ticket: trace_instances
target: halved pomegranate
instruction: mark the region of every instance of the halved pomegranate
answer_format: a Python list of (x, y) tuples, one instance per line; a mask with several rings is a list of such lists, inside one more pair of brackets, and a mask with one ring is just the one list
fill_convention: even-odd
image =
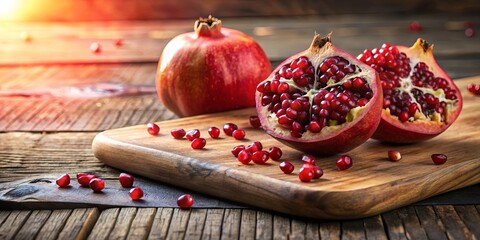
[(368, 49), (358, 56), (358, 59), (366, 63), (378, 71), (383, 89), (383, 104), (382, 119), (378, 129), (372, 137), (381, 141), (400, 143), (408, 143), (426, 140), (432, 138), (445, 131), (458, 117), (462, 108), (462, 97), (459, 90), (452, 80), (440, 67), (435, 61), (432, 50), (434, 46), (419, 38), (412, 47), (396, 46), (385, 44), (380, 48)]
[(257, 86), (256, 99), (257, 112), (263, 128), (269, 135), (290, 146), (299, 150), (316, 155), (329, 155), (348, 151), (360, 145), (370, 138), (379, 124), (382, 104), (382, 96), (378, 75), (371, 67), (359, 61), (353, 56), (337, 48), (332, 44), (330, 35), (323, 38), (316, 34), (309, 49), (299, 53), (287, 59), (276, 68), (269, 77)]

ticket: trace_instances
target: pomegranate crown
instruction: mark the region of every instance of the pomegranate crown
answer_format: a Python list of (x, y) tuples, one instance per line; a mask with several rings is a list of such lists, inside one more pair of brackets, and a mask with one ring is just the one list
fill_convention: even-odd
[(195, 22), (194, 27), (194, 31), (196, 32), (197, 36), (205, 36), (212, 37), (221, 36), (221, 28), (222, 24), (221, 20), (218, 19), (210, 15), (206, 18), (199, 17), (199, 19)]
[(320, 52), (321, 49), (328, 48), (331, 44), (331, 38), (332, 32), (326, 35), (328, 36), (322, 37), (317, 33), (315, 33), (314, 37), (311, 44), (309, 48), (310, 51), (315, 52)]

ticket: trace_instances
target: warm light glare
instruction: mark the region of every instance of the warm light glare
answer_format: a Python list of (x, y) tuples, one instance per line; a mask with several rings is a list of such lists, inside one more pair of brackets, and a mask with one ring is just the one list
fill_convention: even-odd
[(21, 1), (15, 0), (0, 0), (0, 19), (10, 19), (11, 17), (15, 15), (15, 11), (17, 10), (18, 4)]

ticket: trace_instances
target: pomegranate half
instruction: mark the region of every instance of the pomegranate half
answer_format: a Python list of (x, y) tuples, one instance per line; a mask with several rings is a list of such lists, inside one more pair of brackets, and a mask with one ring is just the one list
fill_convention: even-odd
[(201, 18), (195, 22), (194, 32), (185, 33), (175, 37), (167, 44), (163, 51), (158, 64), (156, 79), (157, 92), (162, 103), (170, 110), (181, 117), (229, 110), (255, 106), (254, 94), (256, 85), (267, 77), (271, 70), (270, 62), (264, 52), (255, 40), (242, 32), (233, 29), (223, 28), (220, 20), (210, 16), (206, 18)]
[(435, 60), (432, 52), (433, 46), (419, 38), (412, 47), (384, 45), (380, 48), (368, 49), (358, 56), (359, 60), (366, 63), (378, 71), (383, 89), (383, 103), (382, 118), (379, 126), (373, 137), (381, 141), (399, 143), (411, 143), (426, 140), (434, 137), (445, 131), (458, 117), (462, 108), (462, 97), (459, 90), (452, 80), (440, 67)]
[(287, 59), (274, 70), (269, 77), (257, 86), (256, 99), (257, 112), (263, 128), (268, 134), (287, 145), (304, 152), (316, 155), (330, 155), (348, 151), (360, 145), (370, 138), (376, 129), (380, 120), (382, 104), (382, 94), (378, 74), (369, 66), (359, 61), (353, 56), (337, 48), (332, 44), (330, 34), (323, 38), (316, 34), (309, 48)]

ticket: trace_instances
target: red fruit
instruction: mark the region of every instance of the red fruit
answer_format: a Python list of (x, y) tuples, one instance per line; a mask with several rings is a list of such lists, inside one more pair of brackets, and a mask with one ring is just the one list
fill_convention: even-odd
[(282, 171), (286, 174), (290, 174), (291, 173), (294, 171), (294, 165), (287, 161), (285, 161), (281, 163), (280, 162), (279, 166)]
[[(373, 133), (377, 127), (380, 120), (382, 100), (379, 77), (374, 70), (351, 55), (335, 47), (331, 42), (330, 35), (324, 38), (316, 35), (309, 49), (304, 51), (289, 58), (279, 65), (267, 79), (258, 85), (256, 94), (257, 112), (263, 128), (269, 135), (292, 147), (307, 153), (318, 155), (329, 155), (350, 150), (365, 142)], [(283, 88), (271, 89), (278, 82), (289, 87)]]
[(474, 37), (475, 33), (474, 29), (472, 28), (468, 28), (464, 30), (466, 31), (464, 32), (466, 37), (470, 37), (468, 38)]
[(337, 160), (336, 165), (339, 170), (346, 170), (352, 167), (353, 165), (353, 163), (351, 157), (347, 155), (343, 155)]
[(114, 45), (117, 47), (121, 47), (123, 44), (123, 40), (120, 38), (114, 40)]
[(65, 187), (69, 186), (70, 182), (70, 176), (67, 174), (65, 174), (61, 176), (56, 180), (56, 184), (60, 187)]
[(156, 83), (157, 91), (160, 99), (167, 108), (181, 117), (229, 110), (255, 106), (253, 95), (257, 84), (268, 76), (271, 70), (270, 62), (264, 52), (254, 39), (239, 31), (222, 27), (222, 22), (210, 16), (209, 18), (201, 18), (195, 22), (194, 28), (195, 32), (184, 33), (174, 38), (166, 45), (160, 58), (157, 70)]
[(322, 169), (318, 166), (313, 166), (313, 170), (314, 174), (313, 179), (318, 179), (322, 177), (324, 173), (323, 170), (324, 169)]
[(134, 177), (126, 173), (120, 173), (119, 177), (119, 181), (123, 188), (124, 187), (132, 187), (134, 182)]
[(189, 141), (193, 141), (195, 139), (200, 137), (200, 131), (197, 129), (193, 129), (186, 133), (186, 137)]
[(182, 209), (189, 209), (193, 206), (194, 202), (194, 201), (193, 197), (189, 194), (187, 194), (180, 196), (177, 200), (177, 205)]
[(243, 145), (238, 145), (240, 146), (236, 146), (232, 149), (231, 153), (236, 157), (238, 157), (239, 152), (243, 150), (245, 150), (245, 146)]
[(138, 187), (134, 188), (132, 188), (129, 192), (131, 199), (134, 201), (140, 200), (144, 195), (144, 193), (142, 189)]
[(197, 138), (192, 141), (191, 146), (194, 149), (202, 149), (204, 148), (206, 144), (206, 140), (203, 138)]
[(388, 156), (391, 161), (397, 161), (401, 160), (402, 157), (400, 152), (396, 150), (391, 150), (389, 151), (388, 152)]
[(276, 161), (280, 159), (282, 155), (283, 154), (281, 149), (278, 147), (271, 147), (269, 150), (269, 155), (272, 160)]
[(224, 133), (229, 136), (232, 136), (233, 131), (238, 129), (238, 126), (236, 124), (230, 123), (226, 123), (225, 125), (224, 123), (223, 129)]
[(473, 93), (475, 95), (480, 96), (480, 84), (477, 84), (471, 83), (469, 84), (468, 84), (467, 88), (469, 92)]
[(259, 120), (258, 116), (250, 116), (249, 119), (250, 125), (254, 128), (259, 128), (261, 127), (260, 118)]
[(158, 134), (160, 130), (160, 128), (157, 124), (153, 123), (148, 123), (147, 126), (147, 130), (149, 134), (154, 136), (158, 135)]
[(257, 151), (261, 151), (263, 149), (263, 145), (258, 141), (256, 141), (246, 147), (246, 150), (250, 152), (251, 153), (253, 153)]
[(97, 178), (97, 176), (93, 174), (78, 173), (77, 176), (77, 180), (79, 184), (83, 187), (89, 187), (89, 185), (90, 181), (94, 178)]
[(432, 153), (431, 158), (434, 163), (434, 164), (439, 165), (440, 165), (444, 164), (447, 160), (447, 156), (443, 154), (433, 154)]
[[(462, 109), (462, 97), (459, 90), (452, 80), (437, 64), (432, 53), (432, 46), (422, 39), (418, 39), (414, 45), (410, 48), (385, 44), (380, 48), (365, 51), (357, 57), (362, 61), (368, 63), (378, 71), (382, 85), (384, 98), (383, 103), (382, 118), (379, 126), (372, 138), (385, 142), (408, 143), (426, 140), (436, 136), (443, 132), (456, 120)], [(380, 61), (380, 55), (385, 61)], [(370, 60), (373, 56), (374, 60)]]
[(172, 130), (171, 131), (171, 135), (176, 139), (180, 139), (184, 137), (186, 135), (186, 131), (183, 129), (174, 129)]
[(239, 153), (237, 158), (241, 163), (246, 165), (250, 163), (252, 157), (252, 153), (248, 152), (250, 151), (245, 150), (241, 150)]
[(91, 43), (90, 47), (90, 51), (93, 53), (97, 54), (101, 53), (101, 45), (99, 43), (95, 42)]
[(95, 192), (100, 192), (104, 189), (105, 185), (104, 180), (98, 178), (94, 178), (90, 180), (89, 185), (91, 189)]
[(208, 132), (211, 137), (212, 138), (217, 139), (219, 137), (220, 133), (220, 129), (216, 127), (210, 127), (208, 130)]
[(422, 27), (420, 23), (417, 21), (413, 21), (409, 23), (409, 31), (413, 33), (418, 33), (422, 31)]
[(232, 134), (233, 137), (237, 140), (243, 140), (245, 137), (245, 131), (240, 129), (236, 130), (234, 130)]
[(313, 166), (315, 165), (316, 158), (314, 156), (307, 154), (306, 154), (302, 156), (302, 160), (304, 164), (309, 164)]
[(315, 176), (315, 172), (314, 171), (313, 166), (306, 164), (305, 163), (301, 169), (300, 168), (299, 175), (298, 174), (299, 178), (302, 182), (310, 182), (313, 178)]
[(257, 151), (252, 154), (251, 159), (254, 163), (259, 164), (264, 164), (268, 161), (269, 157), (269, 152), (265, 151)]

